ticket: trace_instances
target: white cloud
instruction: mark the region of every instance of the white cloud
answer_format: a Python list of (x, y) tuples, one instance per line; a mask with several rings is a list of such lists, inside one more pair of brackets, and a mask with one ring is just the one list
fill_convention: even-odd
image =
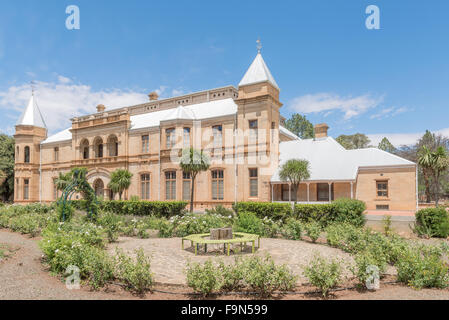
[(350, 96), (346, 97), (342, 97), (338, 95), (329, 93), (319, 93), (315, 94), (309, 94), (293, 99), (289, 106), (289, 108), (301, 113), (316, 113), (333, 110), (337, 110), (344, 113), (344, 119), (346, 120), (364, 113), (369, 109), (377, 107), (383, 100), (383, 96), (379, 97), (372, 97), (367, 94), (354, 97)]
[[(70, 118), (81, 115), (95, 112), (95, 107), (99, 104), (103, 104), (109, 109), (143, 103), (148, 101), (147, 93), (128, 90), (113, 89), (103, 90), (93, 90), (91, 86), (78, 83), (74, 83), (68, 77), (58, 76), (58, 82), (36, 82), (36, 97), (38, 105), (45, 120), (50, 132), (52, 132), (70, 127)], [(29, 83), (24, 85), (12, 86), (0, 92), (0, 111), (6, 116), (12, 116), (17, 120), (25, 107), (30, 97), (31, 91)], [(162, 86), (157, 89), (161, 94), (167, 88)]]
[[(369, 134), (367, 135), (371, 141), (371, 145), (377, 146), (380, 141), (385, 137), (396, 147), (403, 145), (411, 145), (417, 142), (417, 140), (423, 136), (424, 132), (420, 132), (418, 133), (395, 133), (373, 134)], [(434, 133), (441, 134), (445, 136), (449, 137), (449, 128), (445, 128), (432, 132)]]
[(382, 119), (395, 116), (402, 113), (409, 111), (409, 109), (405, 107), (388, 107), (390, 108), (385, 108), (383, 109), (379, 112), (370, 116), (371, 119)]

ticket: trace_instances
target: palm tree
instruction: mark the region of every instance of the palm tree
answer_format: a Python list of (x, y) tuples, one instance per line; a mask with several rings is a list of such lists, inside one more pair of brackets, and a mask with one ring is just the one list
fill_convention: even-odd
[(191, 180), (191, 185), (190, 208), (190, 212), (193, 212), (194, 193), (195, 179), (198, 173), (208, 170), (209, 166), (210, 166), (209, 159), (205, 153), (204, 155), (203, 150), (199, 151), (192, 148), (183, 149), (181, 159), (180, 166), (185, 173), (190, 174)]
[(118, 169), (116, 170), (110, 174), (110, 181), (108, 185), (108, 187), (113, 191), (111, 192), (118, 193), (119, 195), (119, 199), (122, 200), (122, 195), (124, 191), (128, 189), (131, 183), (131, 179), (133, 175), (132, 173), (125, 169)]
[(64, 191), (66, 188), (70, 183), (73, 177), (73, 172), (71, 171), (64, 174), (60, 172), (58, 178), (55, 179), (55, 183), (57, 190)]
[[(444, 147), (440, 146), (435, 151), (431, 151), (425, 146), (423, 146), (419, 154), (418, 163), (426, 173), (428, 177), (431, 176), (433, 180), (434, 193), (435, 201), (435, 205), (438, 206), (439, 195), (440, 191), (440, 180), (441, 174), (445, 172), (449, 167), (449, 157)], [(430, 183), (428, 178), (426, 184)]]
[(417, 161), (418, 163), (421, 167), (422, 171), (422, 175), (424, 182), (425, 186), (426, 200), (427, 203), (430, 203), (431, 199), (431, 186), (432, 164), (432, 153), (428, 147), (424, 145), (418, 153), (418, 157)]
[[(294, 188), (295, 196), (299, 187), (300, 182), (309, 178), (310, 177), (309, 162), (303, 159), (291, 159), (282, 165), (281, 170), (278, 176), (284, 181), (289, 181)], [(295, 198), (294, 202), (296, 205), (296, 196)]]

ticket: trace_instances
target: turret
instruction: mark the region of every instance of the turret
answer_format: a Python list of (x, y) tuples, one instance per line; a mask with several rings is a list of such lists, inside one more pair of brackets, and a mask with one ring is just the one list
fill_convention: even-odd
[(40, 200), (41, 181), (40, 180), (40, 143), (47, 138), (47, 127), (37, 104), (36, 98), (33, 93), (26, 108), (17, 122), (15, 128), (15, 159), (14, 202), (23, 203), (35, 202)]

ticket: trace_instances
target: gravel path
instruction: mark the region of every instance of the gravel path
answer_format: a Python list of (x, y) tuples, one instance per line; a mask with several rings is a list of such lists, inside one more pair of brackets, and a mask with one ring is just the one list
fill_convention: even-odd
[(57, 278), (50, 275), (41, 262), (42, 253), (37, 244), (37, 238), (31, 239), (25, 236), (5, 230), (0, 230), (0, 243), (12, 246), (17, 249), (11, 257), (0, 262), (0, 300), (6, 299), (10, 300), (21, 299), (102, 299), (118, 299), (121, 297), (112, 293), (107, 294), (103, 292), (91, 292), (83, 288), (79, 290), (68, 290), (63, 282)]
[[(119, 242), (110, 246), (109, 250), (111, 254), (115, 251), (115, 247), (121, 248), (127, 253), (132, 254), (134, 249), (142, 247), (147, 255), (152, 256), (151, 267), (155, 275), (155, 281), (163, 283), (174, 284), (185, 284), (185, 277), (184, 270), (188, 261), (195, 262), (203, 262), (209, 259), (217, 260), (222, 260), (226, 263), (232, 263), (236, 256), (251, 256), (251, 249), (249, 245), (243, 253), (236, 254), (229, 256), (223, 255), (223, 247), (217, 247), (215, 251), (211, 252), (214, 249), (209, 245), (207, 254), (201, 249), (199, 255), (195, 256), (189, 242), (185, 241), (185, 250), (181, 250), (181, 238), (173, 238), (165, 239), (157, 238), (143, 239), (120, 237)], [(304, 283), (305, 280), (302, 274), (303, 266), (309, 263), (317, 252), (327, 258), (335, 258), (344, 260), (346, 274), (349, 275), (349, 270), (347, 266), (353, 264), (353, 260), (350, 255), (340, 250), (324, 245), (311, 243), (303, 241), (297, 241), (281, 239), (275, 239), (263, 238), (261, 241), (261, 248), (256, 251), (256, 255), (264, 257), (267, 253), (272, 256), (275, 262), (279, 264), (287, 264), (293, 272), (299, 276), (298, 284)]]

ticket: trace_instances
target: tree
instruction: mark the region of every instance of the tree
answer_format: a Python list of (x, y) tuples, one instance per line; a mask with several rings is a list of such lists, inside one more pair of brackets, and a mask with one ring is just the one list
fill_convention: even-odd
[(433, 181), (432, 186), (433, 184), (435, 203), (438, 207), (438, 203), (441, 186), (441, 180), (440, 182), (441, 174), (449, 168), (449, 158), (447, 152), (441, 145), (435, 151), (431, 151), (427, 146), (423, 146), (419, 152), (418, 163), (422, 168), (423, 172), (425, 172), (425, 178), (426, 188), (430, 189), (430, 176)]
[(59, 173), (58, 178), (55, 179), (55, 183), (57, 190), (64, 191), (65, 189), (70, 183), (73, 178), (73, 170), (71, 170), (71, 171), (64, 174), (65, 173)]
[(112, 191), (114, 193), (118, 193), (119, 195), (119, 199), (122, 200), (122, 196), (123, 192), (129, 188), (131, 184), (131, 179), (133, 175), (132, 173), (125, 169), (117, 169), (110, 174), (110, 181), (108, 185), (108, 186)]
[(365, 148), (369, 147), (370, 142), (371, 142), (369, 138), (364, 134), (358, 133), (351, 135), (340, 135), (340, 136), (336, 138), (336, 141), (340, 143), (344, 148), (349, 149), (358, 149)]
[(302, 139), (314, 138), (314, 128), (312, 123), (305, 118), (307, 117), (296, 113), (294, 113), (285, 123), (286, 128), (296, 135)]
[(5, 201), (9, 201), (13, 199), (14, 193), (14, 166), (15, 162), (14, 158), (15, 154), (14, 153), (15, 145), (14, 138), (4, 134), (0, 134), (0, 171), (2, 180), (0, 184), (0, 199), (3, 199)]
[[(279, 175), (282, 181), (289, 181), (293, 187), (295, 196), (299, 187), (300, 182), (309, 178), (310, 176), (309, 161), (302, 159), (291, 159), (282, 165)], [(296, 203), (296, 196), (294, 202)]]
[(378, 148), (385, 151), (391, 153), (393, 153), (397, 150), (385, 136), (380, 143), (379, 142)]
[(196, 150), (192, 148), (183, 149), (182, 154), (180, 165), (181, 168), (186, 174), (190, 174), (191, 180), (190, 210), (190, 212), (193, 212), (194, 194), (195, 179), (199, 172), (208, 170), (210, 165), (209, 158), (201, 151)]

